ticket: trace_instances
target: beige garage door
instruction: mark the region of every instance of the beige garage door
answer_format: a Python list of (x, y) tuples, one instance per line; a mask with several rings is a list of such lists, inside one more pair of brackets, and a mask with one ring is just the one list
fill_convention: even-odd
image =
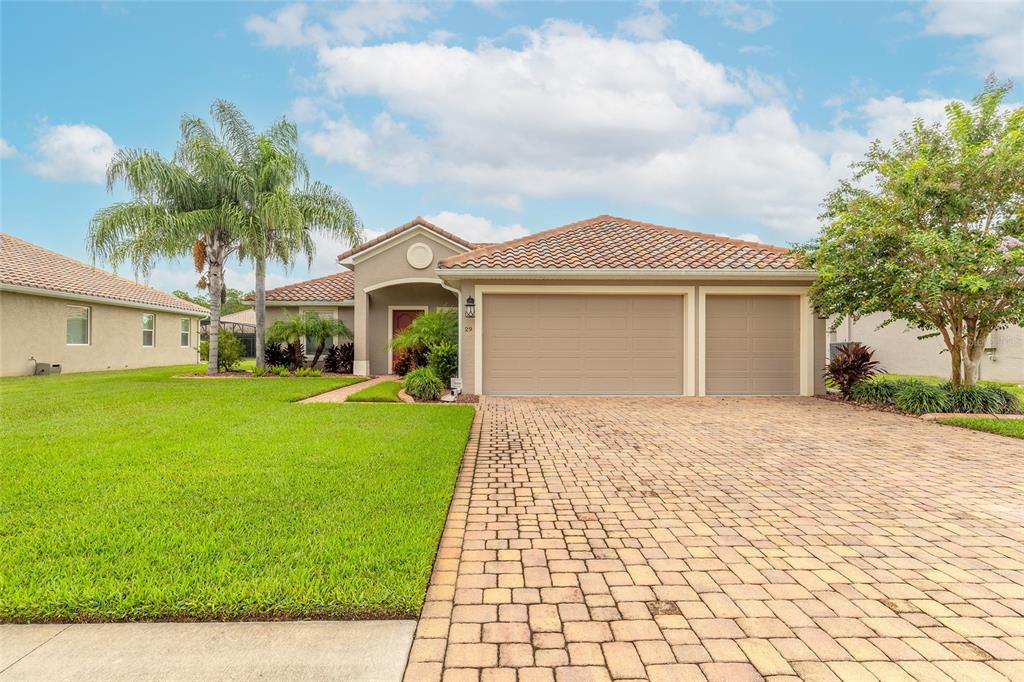
[(681, 394), (683, 389), (683, 300), (681, 296), (569, 295), (507, 295), (487, 294), (483, 306), (483, 393), (491, 395), (564, 395)]
[(799, 364), (800, 353), (799, 296), (758, 296), (710, 295), (706, 297), (705, 392), (709, 395), (798, 395), (800, 391)]

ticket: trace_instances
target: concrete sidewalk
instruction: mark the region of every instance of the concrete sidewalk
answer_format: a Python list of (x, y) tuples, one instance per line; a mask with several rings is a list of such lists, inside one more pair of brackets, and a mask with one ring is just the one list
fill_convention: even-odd
[(314, 403), (341, 403), (345, 402), (348, 396), (354, 393), (384, 381), (389, 381), (400, 380), (396, 375), (385, 375), (371, 378), (366, 381), (346, 386), (324, 393), (318, 394), (302, 400), (298, 402), (305, 404)]
[(59, 625), (0, 625), (0, 679), (4, 682), (19, 680), (258, 680), (319, 680), (398, 681), (402, 677), (416, 624), (413, 620), (399, 621), (329, 621), (213, 623), (123, 623)]

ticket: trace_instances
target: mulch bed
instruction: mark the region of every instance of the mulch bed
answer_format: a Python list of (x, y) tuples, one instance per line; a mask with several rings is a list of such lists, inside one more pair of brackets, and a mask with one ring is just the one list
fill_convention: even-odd
[(841, 395), (835, 394), (827, 394), (814, 396), (819, 399), (838, 403), (852, 407), (872, 411), (884, 412), (914, 417), (919, 416), (907, 413), (892, 405), (882, 405), (853, 401), (844, 399)]

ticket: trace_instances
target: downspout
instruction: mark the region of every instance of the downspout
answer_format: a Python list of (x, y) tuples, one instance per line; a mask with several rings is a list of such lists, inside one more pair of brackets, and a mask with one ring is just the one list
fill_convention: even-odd
[[(461, 381), (462, 355), (463, 346), (462, 342), (463, 326), (462, 320), (463, 310), (461, 289), (457, 289), (450, 286), (443, 278), (439, 278), (443, 288), (455, 294), (457, 298), (457, 317), (459, 321), (458, 330), (458, 345), (457, 349), (458, 365), (458, 377)], [(465, 386), (462, 390), (465, 391)]]

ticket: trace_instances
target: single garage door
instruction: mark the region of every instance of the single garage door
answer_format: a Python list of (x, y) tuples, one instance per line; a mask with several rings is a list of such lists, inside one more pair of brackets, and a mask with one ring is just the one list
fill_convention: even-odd
[(523, 295), (487, 294), (482, 307), (483, 337), (483, 393), (491, 395), (566, 395), (681, 394), (683, 390), (683, 298), (679, 296), (569, 295)]
[(709, 395), (798, 395), (800, 391), (800, 355), (799, 296), (766, 296), (710, 295), (706, 297), (705, 370), (705, 392)]

